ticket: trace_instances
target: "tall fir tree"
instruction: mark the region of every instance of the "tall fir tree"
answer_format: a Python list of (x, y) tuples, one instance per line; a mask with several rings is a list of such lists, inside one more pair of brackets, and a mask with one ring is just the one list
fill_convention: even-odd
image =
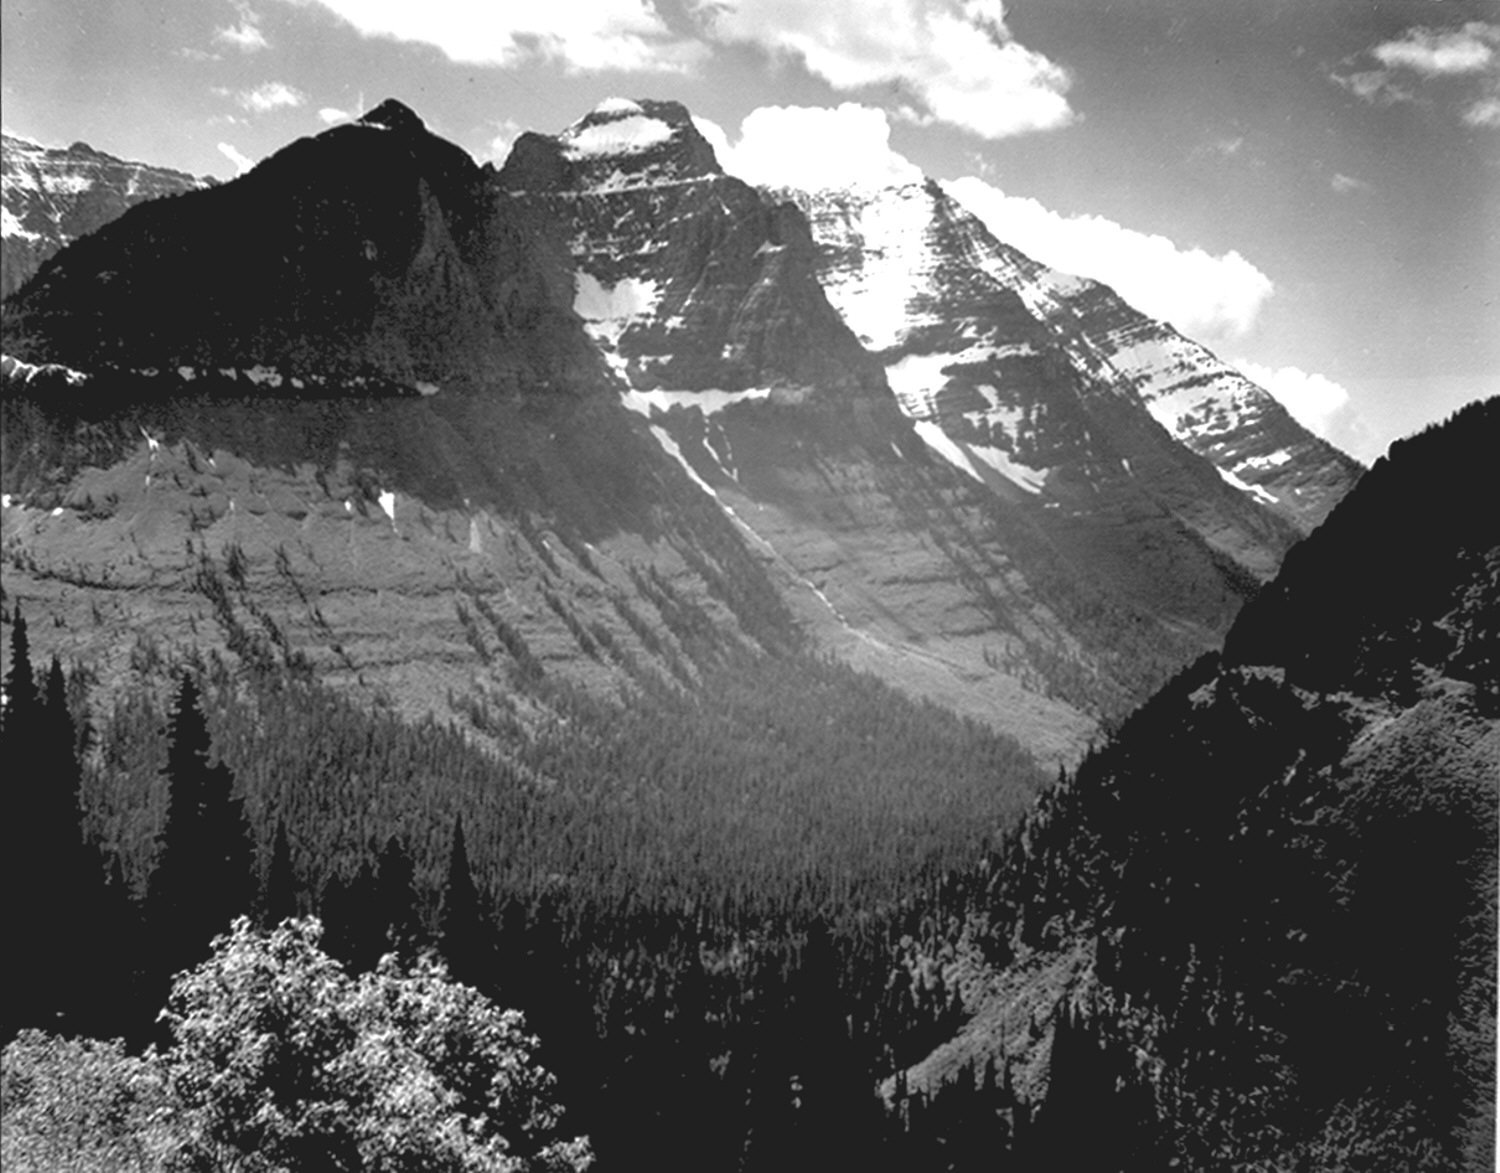
[(278, 818), (261, 904), (261, 922), (266, 927), (273, 927), (283, 920), (297, 915), (297, 882), (284, 818)]
[(213, 760), (210, 737), (197, 683), (184, 673), (170, 719), (167, 769), (168, 804), (156, 866), (149, 883), (148, 912), (160, 963), (169, 974), (208, 955), (211, 938), (227, 930), (233, 917), (251, 910), (256, 893), (253, 844), (241, 801), (234, 793), (234, 776), (227, 766)]
[(479, 899), (472, 875), (463, 827), (462, 815), (456, 817), (448, 874), (442, 898), (439, 929), (439, 947), (456, 979), (484, 989), (484, 983), (492, 977), (487, 964), (489, 949), (488, 931), (481, 914)]

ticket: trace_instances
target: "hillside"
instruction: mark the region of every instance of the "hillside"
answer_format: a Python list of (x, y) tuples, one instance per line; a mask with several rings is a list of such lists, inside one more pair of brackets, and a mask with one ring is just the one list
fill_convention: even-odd
[[(1394, 447), (1231, 628), (1224, 654), (1198, 662), (1133, 715), (973, 881), (961, 951), (972, 1013), (968, 1026), (911, 1073), (914, 1085), (933, 1089), (995, 1056), (1015, 1097), (992, 1102), (1016, 1120), (1015, 1151), (1092, 1168), (1184, 1167), (1486, 1169), (1493, 1167), (1497, 825), (1500, 801), (1500, 693), (1496, 668), (1500, 530), (1492, 511), (1451, 507), (1482, 496), (1484, 453), (1500, 438), (1500, 401), (1490, 400)], [(1387, 558), (1392, 532), (1409, 539), (1412, 558), (1394, 569)], [(1099, 1122), (1091, 1136), (1072, 1135), (1067, 1121), (1085, 1113)], [(989, 977), (978, 957), (1007, 958), (1017, 959)]]

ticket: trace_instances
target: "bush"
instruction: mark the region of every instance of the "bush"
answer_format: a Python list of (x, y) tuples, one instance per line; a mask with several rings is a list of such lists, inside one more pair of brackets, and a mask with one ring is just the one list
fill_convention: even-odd
[(451, 981), (441, 963), (425, 958), (403, 972), (392, 955), (357, 980), (318, 948), (322, 926), (314, 919), (285, 921), (275, 930), (260, 933), (241, 917), (205, 964), (178, 977), (163, 1017), (175, 1040), (162, 1059), (171, 1090), (184, 1110), (184, 1156), (212, 1167), (390, 1173), (410, 1169), (510, 1173), (584, 1170), (592, 1160), (587, 1141), (560, 1136), (561, 1109), (552, 1098), (553, 1078), (531, 1059), (537, 1040), (525, 1034), (520, 1013), (499, 1010), (474, 990)]
[(66, 1039), (27, 1029), (7, 1046), (0, 1061), (0, 1165), (9, 1173), (51, 1173), (62, 1168), (78, 1173), (144, 1173), (162, 1168), (166, 1155), (177, 1147), (177, 1114), (156, 1056), (130, 1057), (120, 1040)]

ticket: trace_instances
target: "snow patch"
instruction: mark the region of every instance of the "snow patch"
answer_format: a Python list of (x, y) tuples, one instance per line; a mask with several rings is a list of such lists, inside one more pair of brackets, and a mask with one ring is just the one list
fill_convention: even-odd
[(929, 420), (918, 420), (913, 425), (920, 438), (940, 457), (982, 484), (984, 480), (983, 476), (975, 467), (962, 447), (944, 432), (938, 424)]
[(621, 396), (621, 403), (628, 409), (650, 419), (654, 412), (668, 413), (675, 408), (698, 408), (706, 418), (713, 415), (734, 403), (767, 400), (771, 394), (771, 388), (755, 388), (739, 391), (727, 391), (712, 389), (699, 391), (645, 390), (630, 390)]
[(717, 501), (718, 497), (716, 492), (695, 470), (682, 452), (675, 439), (662, 427), (654, 425), (649, 429), (662, 448), (679, 463), (689, 477), (704, 491)]
[(426, 397), (437, 395), (440, 390), (440, 386), (432, 382), (418, 381), (413, 384), (415, 388), (421, 396)]
[(644, 110), (638, 103), (630, 99), (619, 97), (609, 97), (600, 102), (595, 108), (594, 112), (598, 114), (615, 115), (643, 114)]
[(941, 371), (955, 361), (953, 356), (946, 354), (913, 355), (908, 355), (886, 367), (887, 379), (904, 414), (915, 420), (931, 419), (935, 414), (935, 397), (948, 381)]
[(1220, 467), (1216, 470), (1225, 482), (1238, 490), (1252, 494), (1256, 499), (1267, 505), (1278, 505), (1278, 499), (1273, 495), (1260, 486), (1247, 483), (1232, 472)]
[(673, 127), (664, 121), (641, 114), (633, 114), (580, 128), (568, 128), (560, 137), (564, 145), (564, 154), (571, 159), (577, 159), (637, 155), (673, 138), (676, 132)]
[(1025, 491), (1034, 494), (1039, 494), (1044, 486), (1047, 470), (1034, 469), (1014, 459), (1010, 453), (996, 447), (975, 445), (967, 445), (969, 452)]
[(1266, 469), (1279, 467), (1287, 463), (1293, 458), (1289, 451), (1281, 449), (1267, 455), (1247, 457), (1236, 468)]
[(378, 496), (378, 504), (394, 525), (396, 519), (395, 514), (396, 495), (391, 491), (381, 491)]
[(9, 239), (14, 238), (32, 240), (41, 239), (41, 234), (26, 230), (18, 218), (9, 207), (0, 207), (0, 238)]

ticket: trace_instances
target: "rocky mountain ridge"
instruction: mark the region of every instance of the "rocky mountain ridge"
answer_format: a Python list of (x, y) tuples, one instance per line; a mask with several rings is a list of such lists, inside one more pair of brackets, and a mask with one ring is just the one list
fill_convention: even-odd
[[(137, 614), (181, 638), (209, 613), (192, 594), (202, 560), (240, 567), (245, 602), (272, 619), (282, 645), (416, 714), (511, 692), (535, 662), (559, 680), (610, 693), (642, 670), (686, 681), (715, 644), (829, 651), (905, 690), (1014, 733), (1048, 759), (1070, 759), (1098, 725), (1216, 638), (1298, 532), (1169, 437), (1132, 398), (1079, 373), (1017, 294), (978, 269), (963, 275), (970, 303), (952, 300), (906, 331), (916, 366), (941, 376), (967, 320), (995, 344), (989, 375), (947, 378), (926, 398), (956, 409), (914, 418), (907, 359), (869, 352), (847, 322), (823, 244), (799, 209), (725, 175), (681, 105), (612, 100), (557, 136), (523, 135), (501, 172), (479, 167), (397, 102), (277, 153), (240, 180), (173, 202), (170, 217), (148, 203), (67, 250), (4, 310), (7, 352), (5, 550), (16, 592), (60, 609), (65, 644), (82, 649), (115, 637), (83, 620), (102, 600), (139, 600)], [(1044, 467), (989, 419), (987, 437), (947, 431), (1023, 370), (1036, 441), (1069, 455), (1035, 485), (1016, 469)], [(385, 618), (370, 626), (371, 590)]]
[(214, 180), (144, 163), (121, 160), (78, 141), (67, 148), (50, 148), (16, 136), (4, 135), (0, 145), (0, 297), (10, 296), (52, 256), (68, 244), (102, 227), (140, 202), (208, 187)]

